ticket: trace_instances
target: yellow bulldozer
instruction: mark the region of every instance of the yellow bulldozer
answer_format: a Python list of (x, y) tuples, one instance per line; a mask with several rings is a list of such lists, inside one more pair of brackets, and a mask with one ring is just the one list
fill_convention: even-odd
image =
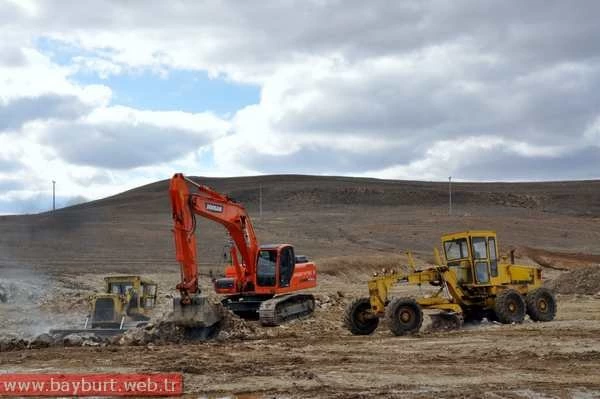
[[(442, 236), (443, 261), (438, 250), (434, 249), (436, 265), (422, 270), (416, 270), (412, 256), (408, 252), (409, 270), (405, 272), (388, 271), (375, 275), (368, 283), (369, 297), (356, 299), (347, 306), (343, 323), (354, 335), (367, 335), (373, 333), (378, 326), (380, 319), (385, 319), (388, 328), (395, 335), (415, 334), (421, 329), (423, 321), (423, 309), (440, 311), (431, 315), (433, 330), (460, 328), (465, 321), (480, 321), (484, 318), (506, 324), (523, 322), (527, 313), (532, 321), (548, 322), (554, 319), (557, 309), (556, 298), (550, 290), (542, 286), (541, 268), (514, 264), (514, 252), (509, 263), (507, 255), (499, 258), (497, 237), (495, 231), (466, 231)], [(426, 284), (438, 287), (434, 294), (415, 298), (411, 297), (389, 298), (389, 291), (399, 283), (418, 285)]]
[(111, 276), (104, 279), (106, 288), (104, 293), (94, 295), (91, 300), (91, 313), (89, 317), (92, 328), (123, 328), (126, 323), (142, 324), (150, 319), (149, 312), (155, 307), (157, 288), (157, 284), (151, 280), (137, 276)]
[(54, 329), (49, 331), (51, 335), (65, 336), (71, 334), (87, 333), (106, 336), (121, 334), (128, 328), (142, 326), (150, 320), (150, 313), (156, 304), (157, 292), (157, 284), (151, 280), (140, 276), (112, 276), (104, 278), (105, 284), (104, 292), (90, 296), (90, 312), (82, 329)]

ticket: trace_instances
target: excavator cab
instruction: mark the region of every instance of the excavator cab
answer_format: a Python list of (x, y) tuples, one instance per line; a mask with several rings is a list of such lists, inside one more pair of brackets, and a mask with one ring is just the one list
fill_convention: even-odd
[(498, 277), (498, 266), (497, 241), (496, 234), (491, 231), (469, 231), (465, 232), (449, 234), (442, 237), (442, 242), (445, 256), (448, 267), (456, 274), (458, 283), (462, 285), (467, 285), (486, 286), (492, 284), (492, 278)]
[(259, 251), (257, 267), (256, 284), (260, 287), (273, 287), (282, 288), (289, 287), (294, 270), (295, 264), (295, 257), (293, 247), (289, 245), (262, 245)]
[[(274, 293), (273, 290), (284, 289), (290, 287), (297, 262), (293, 246), (286, 244), (271, 244), (260, 246), (257, 257), (256, 276), (256, 287), (249, 283), (246, 287), (246, 290), (255, 290), (264, 293)], [(236, 279), (236, 273), (234, 265), (229, 265), (225, 271), (225, 277), (216, 279), (214, 281), (215, 290), (219, 293), (225, 294), (238, 292), (236, 288), (238, 283)], [(306, 257), (301, 257), (299, 263), (307, 263)]]

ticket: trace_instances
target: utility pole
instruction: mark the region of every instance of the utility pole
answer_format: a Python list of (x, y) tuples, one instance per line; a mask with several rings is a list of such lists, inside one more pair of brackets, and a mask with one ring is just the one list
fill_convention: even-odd
[(52, 182), (53, 186), (52, 204), (52, 209), (54, 213), (55, 210), (55, 191), (56, 181), (53, 180)]
[(449, 183), (448, 187), (449, 191), (449, 202), (448, 215), (451, 216), (452, 214), (452, 184), (451, 180), (452, 178), (450, 175), (448, 178)]
[(262, 205), (262, 184), (260, 184), (259, 187), (259, 217), (262, 221), (263, 206)]

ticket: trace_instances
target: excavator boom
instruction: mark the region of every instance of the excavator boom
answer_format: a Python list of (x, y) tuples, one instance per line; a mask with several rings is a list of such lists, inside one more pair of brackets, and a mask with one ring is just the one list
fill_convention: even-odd
[[(182, 280), (177, 287), (184, 298), (188, 294), (194, 294), (199, 292), (196, 242), (195, 233), (196, 226), (195, 215), (199, 215), (223, 225), (228, 232), (235, 245), (235, 248), (241, 257), (243, 263), (239, 263), (236, 252), (232, 251), (237, 280), (239, 284), (238, 290), (241, 291), (248, 282), (253, 282), (253, 277), (256, 273), (256, 266), (259, 244), (250, 218), (242, 205), (204, 185), (200, 185), (185, 177), (181, 174), (175, 174), (170, 183), (170, 194), (173, 213), (176, 256), (181, 265)], [(198, 190), (195, 194), (190, 194), (187, 183), (193, 184)]]

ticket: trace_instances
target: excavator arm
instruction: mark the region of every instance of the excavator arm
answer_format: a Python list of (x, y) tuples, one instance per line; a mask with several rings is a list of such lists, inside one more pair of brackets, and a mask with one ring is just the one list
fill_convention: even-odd
[[(176, 258), (181, 266), (181, 282), (176, 286), (181, 294), (181, 300), (183, 304), (190, 303), (190, 295), (199, 293), (198, 278), (198, 267), (195, 230), (196, 226), (196, 214), (224, 225), (236, 246), (231, 251), (233, 263), (235, 268), (239, 291), (243, 290), (243, 285), (253, 278), (255, 274), (259, 244), (251, 220), (244, 207), (225, 195), (221, 194), (206, 186), (198, 184), (178, 173), (171, 179), (169, 188), (174, 226), (173, 230), (176, 250)], [(188, 183), (196, 187), (198, 192), (191, 194), (188, 187)], [(238, 251), (242, 260), (240, 264), (237, 255)]]

